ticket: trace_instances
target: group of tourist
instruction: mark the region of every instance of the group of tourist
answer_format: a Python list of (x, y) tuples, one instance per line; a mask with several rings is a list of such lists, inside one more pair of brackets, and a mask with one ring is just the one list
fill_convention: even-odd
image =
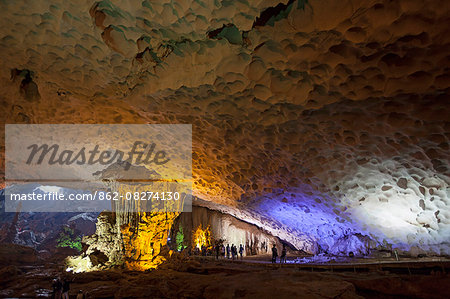
[[(53, 280), (52, 285), (52, 294), (51, 298), (54, 299), (69, 299), (69, 293), (71, 280), (67, 278), (62, 279), (58, 277)], [(76, 299), (83, 299), (85, 298), (85, 294), (80, 290), (77, 295)]]
[(239, 255), (240, 257), (241, 261), (243, 257), (244, 247), (241, 243), (239, 246), (239, 250), (233, 243), (230, 248), (230, 246), (228, 243), (226, 247), (221, 243), (218, 243), (214, 246), (216, 259), (220, 259), (218, 258), (221, 257), (225, 258), (230, 259), (230, 255), (232, 260), (234, 260), (238, 258)]
[[(239, 247), (233, 244), (224, 245), (222, 240), (219, 240), (214, 246), (207, 248), (205, 245), (200, 248), (194, 248), (194, 255), (199, 255), (210, 256), (214, 254), (216, 259), (223, 258), (235, 260), (240, 258), (242, 261), (244, 250), (244, 245), (240, 244)], [(286, 263), (286, 258), (287, 250), (285, 244), (283, 245), (280, 257), (278, 254), (278, 250), (275, 243), (273, 244), (272, 251), (272, 258), (271, 262), (276, 264), (278, 256), (280, 263)]]
[[(278, 249), (276, 248), (276, 244), (274, 244), (272, 248), (272, 263), (276, 263), (276, 260), (278, 256)], [(280, 263), (286, 263), (286, 248), (284, 244), (283, 245), (282, 252), (280, 258)]]

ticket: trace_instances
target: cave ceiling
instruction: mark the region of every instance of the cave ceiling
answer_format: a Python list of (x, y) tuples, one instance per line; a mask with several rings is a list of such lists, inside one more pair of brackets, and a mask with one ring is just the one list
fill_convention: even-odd
[(341, 238), (358, 233), (408, 249), (414, 247), (441, 253), (450, 253), (450, 168), (449, 164), (450, 112), (450, 5), (446, 0), (356, 1), (347, 0), (247, 1), (149, 1), (29, 1), (1, 1), (0, 36), (0, 99), (3, 123), (79, 123), (83, 124), (184, 123), (193, 125), (193, 162), (194, 193), (205, 205), (214, 206), (263, 227), (300, 248), (312, 249), (318, 241), (322, 248), (333, 248)]

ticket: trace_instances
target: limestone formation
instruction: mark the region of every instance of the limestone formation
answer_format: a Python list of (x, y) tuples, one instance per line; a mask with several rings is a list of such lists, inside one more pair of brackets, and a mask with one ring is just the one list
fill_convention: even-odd
[[(301, 249), (314, 252), (340, 253), (366, 249), (368, 237), (378, 245), (387, 243), (400, 250), (418, 253), (450, 254), (450, 153), (449, 149), (450, 127), (450, 55), (449, 6), (446, 0), (390, 0), (202, 1), (91, 1), (1, 1), (0, 36), (0, 103), (3, 108), (3, 123), (187, 123), (193, 124), (193, 163), (194, 193), (206, 206), (223, 211), (260, 227)], [(1, 157), (4, 162), (4, 147), (2, 143)]]

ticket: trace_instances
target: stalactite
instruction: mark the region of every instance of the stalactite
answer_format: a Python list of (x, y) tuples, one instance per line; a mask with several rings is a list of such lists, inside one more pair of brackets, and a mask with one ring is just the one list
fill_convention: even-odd
[(119, 193), (121, 199), (115, 202), (116, 225), (120, 228), (118, 231), (123, 242), (123, 249), (125, 265), (127, 268), (137, 270), (144, 270), (156, 267), (166, 260), (166, 256), (171, 253), (166, 249), (168, 235), (175, 219), (179, 214), (179, 212), (170, 212), (177, 209), (173, 206), (179, 206), (181, 202), (171, 201), (165, 201), (162, 205), (160, 201), (144, 201), (131, 199), (127, 199), (127, 194), (140, 194), (149, 190), (157, 190), (160, 192), (165, 192), (173, 190), (173, 185), (168, 182), (161, 182), (145, 184), (132, 184), (128, 183), (114, 182), (111, 186), (111, 191)]

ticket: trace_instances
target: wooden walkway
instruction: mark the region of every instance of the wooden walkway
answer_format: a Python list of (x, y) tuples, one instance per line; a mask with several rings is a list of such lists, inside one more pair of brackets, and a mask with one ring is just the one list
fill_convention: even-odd
[[(380, 271), (399, 274), (420, 275), (443, 274), (450, 273), (450, 259), (444, 258), (402, 259), (398, 261), (393, 260), (371, 259), (358, 260), (354, 262), (342, 263), (335, 262), (321, 263), (297, 263), (273, 264), (267, 260), (248, 258), (242, 260), (220, 259), (217, 261), (223, 263), (223, 262), (249, 265), (274, 268), (294, 268), (302, 271), (321, 272), (352, 272), (357, 273), (380, 272)], [(199, 260), (216, 261), (214, 257), (208, 256), (195, 256), (194, 258)]]

